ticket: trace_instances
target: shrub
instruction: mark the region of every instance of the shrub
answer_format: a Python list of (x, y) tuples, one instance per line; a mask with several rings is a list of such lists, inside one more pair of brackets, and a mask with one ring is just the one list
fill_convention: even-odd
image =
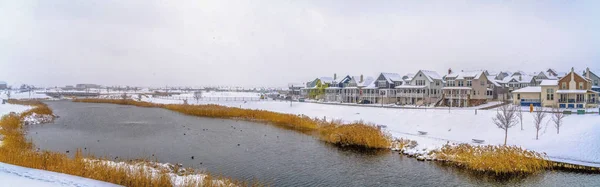
[(481, 172), (490, 172), (498, 175), (527, 174), (536, 173), (544, 170), (550, 168), (550, 164), (543, 155), (535, 152), (526, 150), (515, 146), (496, 146), (492, 145), (480, 146), (474, 146), (467, 144), (460, 144), (458, 145), (446, 145), (439, 151), (435, 153), (437, 159), (443, 160), (455, 163), (457, 166), (464, 167), (471, 170)]

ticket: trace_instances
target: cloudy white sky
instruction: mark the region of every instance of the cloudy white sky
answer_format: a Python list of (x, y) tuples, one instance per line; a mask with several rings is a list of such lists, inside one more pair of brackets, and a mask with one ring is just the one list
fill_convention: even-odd
[(429, 69), (444, 73), (449, 67), (455, 70), (472, 69), (540, 71), (550, 67), (568, 72), (570, 67), (600, 69), (600, 1), (464, 1), (373, 1), (285, 0), (253, 1), (196, 0), (192, 1), (110, 0), (39, 0), (0, 0), (0, 79), (12, 84), (27, 83), (42, 86), (50, 86), (81, 83), (94, 83), (106, 85), (169, 86), (180, 85), (191, 86), (214, 85), (247, 86), (285, 86), (290, 82), (307, 81), (316, 77), (348, 74), (355, 75), (376, 76), (378, 72), (414, 73), (419, 69)]

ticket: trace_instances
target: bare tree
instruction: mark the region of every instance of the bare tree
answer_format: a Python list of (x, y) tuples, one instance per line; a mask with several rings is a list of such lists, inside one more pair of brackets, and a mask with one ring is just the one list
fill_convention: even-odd
[(559, 134), (560, 130), (560, 128), (563, 124), (562, 120), (566, 117), (566, 115), (560, 111), (558, 107), (554, 107), (552, 110), (553, 114), (552, 115), (552, 119), (550, 119), (554, 122), (554, 126), (555, 126), (557, 130), (557, 134)]
[(194, 96), (194, 98), (197, 102), (198, 104), (199, 100), (200, 98), (201, 100), (202, 95), (202, 91), (196, 91), (194, 94), (193, 98)]
[(518, 106), (514, 108), (518, 109), (517, 110), (517, 113), (516, 113), (519, 123), (520, 121), (521, 126), (521, 130), (525, 130), (523, 128), (523, 115), (522, 108)]
[(497, 109), (497, 113), (495, 117), (493, 117), (493, 121), (496, 126), (501, 129), (504, 130), (505, 134), (504, 145), (506, 145), (507, 141), (507, 139), (508, 129), (514, 126), (518, 123), (517, 115), (518, 107), (510, 105), (503, 105)]
[(533, 115), (534, 119), (534, 126), (536, 130), (536, 140), (540, 139), (539, 138), (539, 132), (542, 128), (542, 123), (547, 114), (543, 107), (536, 107), (536, 109), (532, 115)]

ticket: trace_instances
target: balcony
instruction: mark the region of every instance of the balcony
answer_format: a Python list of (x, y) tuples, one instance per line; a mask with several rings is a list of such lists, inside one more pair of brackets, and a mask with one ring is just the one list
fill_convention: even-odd
[(585, 100), (571, 99), (560, 99), (559, 98), (558, 103), (586, 103)]

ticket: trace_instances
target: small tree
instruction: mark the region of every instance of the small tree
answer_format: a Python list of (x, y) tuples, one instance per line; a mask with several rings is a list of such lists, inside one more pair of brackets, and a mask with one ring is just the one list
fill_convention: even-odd
[(196, 91), (194, 94), (193, 98), (194, 96), (194, 98), (197, 102), (198, 103), (202, 96), (202, 92), (200, 91)]
[(514, 108), (518, 109), (516, 114), (521, 126), (521, 130), (525, 130), (523, 128), (523, 115), (522, 108), (517, 106), (517, 107)]
[(507, 139), (508, 129), (514, 126), (518, 123), (517, 118), (516, 111), (518, 111), (518, 107), (514, 106), (507, 105), (503, 105), (497, 109), (497, 113), (495, 117), (493, 117), (493, 121), (496, 126), (501, 129), (505, 131), (504, 145), (508, 144), (507, 143)]
[(557, 134), (559, 134), (560, 130), (560, 128), (563, 124), (562, 120), (566, 117), (566, 115), (560, 111), (558, 107), (554, 107), (552, 110), (553, 114), (552, 115), (552, 119), (550, 119), (554, 122), (554, 126), (555, 126), (557, 130)]
[(536, 130), (536, 140), (540, 139), (539, 138), (539, 132), (542, 128), (542, 123), (547, 114), (543, 107), (536, 107), (536, 109), (532, 115), (533, 115), (534, 119), (534, 126)]

